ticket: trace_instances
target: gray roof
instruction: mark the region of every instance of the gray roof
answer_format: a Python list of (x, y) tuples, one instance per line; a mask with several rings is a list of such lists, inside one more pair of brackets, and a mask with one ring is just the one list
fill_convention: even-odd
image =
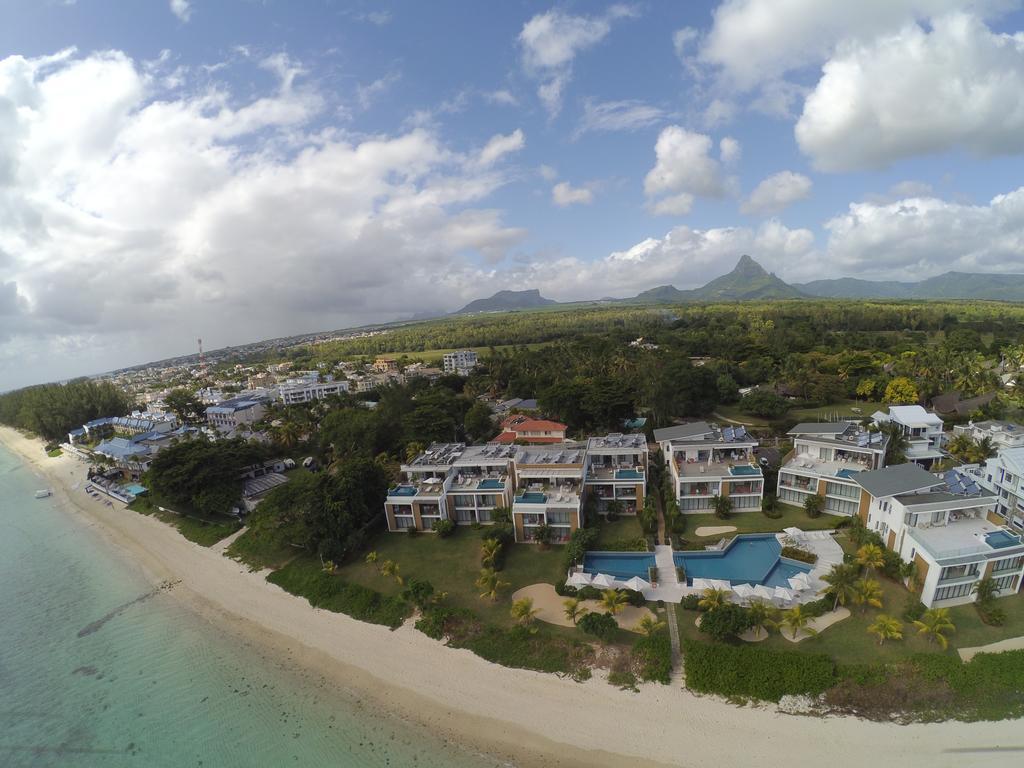
[(681, 425), (654, 430), (654, 437), (657, 442), (676, 439), (683, 439), (697, 436), (708, 433), (713, 432), (713, 428), (706, 422), (701, 421)]
[(247, 498), (252, 498), (261, 497), (274, 488), (284, 484), (288, 482), (288, 478), (283, 474), (271, 472), (256, 478), (249, 478), (244, 481), (243, 488), (243, 495)]
[(829, 435), (835, 435), (844, 433), (852, 425), (848, 422), (818, 423), (808, 422), (795, 425), (787, 434), (792, 435), (810, 435), (814, 434)]
[(924, 492), (923, 493), (899, 495), (895, 498), (907, 507), (919, 505), (924, 505), (948, 502), (954, 502), (977, 499), (978, 495), (972, 496), (968, 496), (961, 494), (956, 494), (946, 491)]
[(858, 473), (852, 479), (876, 498), (891, 496), (923, 490), (945, 484), (943, 480), (928, 472), (918, 465), (913, 463), (907, 463), (889, 467), (882, 469)]

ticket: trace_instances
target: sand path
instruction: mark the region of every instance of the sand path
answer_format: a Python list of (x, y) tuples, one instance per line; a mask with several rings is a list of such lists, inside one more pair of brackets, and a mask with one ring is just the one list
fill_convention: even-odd
[[(566, 618), (564, 612), (564, 602), (567, 598), (558, 595), (552, 584), (540, 583), (521, 588), (512, 595), (513, 600), (531, 598), (539, 620), (560, 626), (569, 627), (573, 626), (572, 621)], [(620, 628), (630, 631), (639, 631), (638, 626), (645, 615), (657, 619), (655, 615), (649, 608), (626, 605), (615, 618)], [(585, 600), (580, 603), (589, 612), (604, 613), (605, 611), (598, 600)]]
[(1017, 637), (1008, 639), (981, 646), (959, 648), (958, 652), (962, 660), (966, 662), (970, 660), (979, 653), (996, 653), (1004, 651), (1017, 650), (1024, 649), (1024, 637)]
[(714, 536), (720, 535), (733, 532), (737, 530), (736, 526), (700, 526), (695, 531), (695, 535), (699, 537)]

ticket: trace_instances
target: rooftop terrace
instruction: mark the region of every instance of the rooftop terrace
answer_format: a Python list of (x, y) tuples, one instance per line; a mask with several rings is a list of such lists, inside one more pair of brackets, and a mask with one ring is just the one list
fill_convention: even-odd
[(1024, 552), (1024, 546), (1019, 535), (1011, 533), (981, 516), (961, 519), (941, 526), (908, 528), (908, 533), (919, 545), (937, 560), (964, 558), (983, 556), (988, 558)]

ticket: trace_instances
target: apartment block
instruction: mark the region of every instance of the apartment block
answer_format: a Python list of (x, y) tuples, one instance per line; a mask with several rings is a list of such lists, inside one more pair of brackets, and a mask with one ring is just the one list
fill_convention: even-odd
[(349, 382), (344, 380), (336, 381), (331, 380), (322, 382), (292, 381), (283, 383), (278, 390), (279, 398), (284, 405), (296, 405), (324, 399), (329, 396), (345, 393), (349, 391)]
[(885, 464), (885, 453), (890, 438), (879, 432), (868, 432), (853, 423), (800, 423), (788, 432), (794, 443), (793, 451), (789, 454), (779, 472), (777, 494), (780, 501), (803, 507), (808, 496), (816, 494), (824, 498), (824, 511), (832, 515), (851, 516), (858, 513), (861, 490), (855, 479), (858, 473), (882, 468)]
[(482, 523), (488, 524), (494, 521), (492, 515), (495, 508), (511, 508), (514, 483), (513, 462), (517, 450), (515, 446), (495, 445), (467, 446), (452, 464), (453, 477), (448, 492), (448, 507), (457, 523), (462, 524)]
[(412, 528), (428, 532), (436, 521), (452, 519), (446, 497), (453, 479), (451, 469), (466, 447), (461, 443), (432, 444), (432, 445), (409, 463), (401, 466), (402, 479), (396, 486), (389, 489), (385, 505), (389, 531), (400, 531)]
[(966, 424), (958, 424), (953, 427), (954, 435), (967, 434), (977, 443), (987, 438), (996, 450), (1024, 447), (1024, 426), (1010, 422), (997, 420), (986, 420), (978, 422), (971, 421)]
[(942, 450), (944, 440), (943, 429), (943, 420), (937, 414), (927, 411), (920, 405), (889, 406), (888, 413), (880, 411), (873, 413), (872, 418), (877, 426), (893, 424), (899, 427), (909, 444), (905, 454), (907, 461), (920, 464), (926, 468), (930, 468), (934, 462), (943, 458), (944, 454)]
[(478, 365), (478, 356), (476, 352), (472, 350), (460, 350), (443, 354), (443, 365), (445, 373), (452, 373), (464, 376), (468, 375)]
[(610, 502), (617, 501), (622, 502), (624, 514), (635, 514), (643, 506), (645, 497), (648, 454), (647, 438), (642, 434), (629, 434), (613, 433), (602, 437), (591, 437), (587, 443), (585, 483), (586, 492), (597, 497), (599, 511), (606, 512)]
[(516, 489), (512, 507), (512, 513), (516, 542), (533, 541), (537, 527), (546, 524), (553, 529), (553, 541), (565, 541), (581, 524), (582, 498), (587, 445), (583, 443), (565, 443), (558, 445), (519, 446), (515, 455), (515, 467)]
[(680, 508), (683, 513), (713, 513), (712, 499), (716, 496), (729, 496), (735, 511), (760, 509), (764, 491), (763, 472), (753, 456), (759, 442), (741, 426), (721, 428), (717, 425), (704, 422), (696, 422), (655, 430), (654, 437), (660, 446), (667, 466)]
[(1024, 531), (1024, 447), (1015, 447), (1001, 449), (996, 456), (988, 459), (983, 466), (974, 465), (959, 468), (961, 472), (966, 473), (988, 492), (996, 497), (995, 515), (1016, 531)]

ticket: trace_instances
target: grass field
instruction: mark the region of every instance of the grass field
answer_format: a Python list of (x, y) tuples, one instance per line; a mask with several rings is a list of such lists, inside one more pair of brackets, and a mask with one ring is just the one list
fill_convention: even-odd
[(601, 549), (602, 544), (627, 540), (632, 540), (644, 537), (638, 518), (634, 516), (621, 516), (618, 520), (611, 522), (602, 522), (598, 530), (598, 536), (594, 548)]
[[(405, 351), (384, 353), (380, 356), (391, 357), (396, 359), (407, 358), (415, 361), (424, 362), (435, 361), (440, 362), (444, 354), (462, 349), (469, 349), (475, 351), (482, 357), (493, 349), (499, 351), (513, 349), (522, 347), (530, 349), (536, 349), (546, 346), (551, 342), (539, 342), (521, 345), (500, 345), (492, 347), (487, 346), (481, 347), (465, 347), (442, 349), (436, 349), (420, 351)], [(345, 359), (353, 359), (366, 356), (362, 355), (352, 355)]]
[(700, 537), (695, 534), (697, 528), (707, 526), (736, 526), (736, 533), (757, 533), (780, 532), (786, 528), (795, 526), (804, 530), (826, 530), (835, 528), (841, 518), (823, 514), (817, 519), (809, 518), (802, 508), (780, 503), (777, 507), (782, 516), (774, 519), (766, 516), (760, 511), (734, 513), (726, 520), (722, 520), (711, 514), (694, 514), (684, 515), (687, 525), (683, 538), (700, 548), (705, 545), (721, 539), (721, 535), (706, 537)]

